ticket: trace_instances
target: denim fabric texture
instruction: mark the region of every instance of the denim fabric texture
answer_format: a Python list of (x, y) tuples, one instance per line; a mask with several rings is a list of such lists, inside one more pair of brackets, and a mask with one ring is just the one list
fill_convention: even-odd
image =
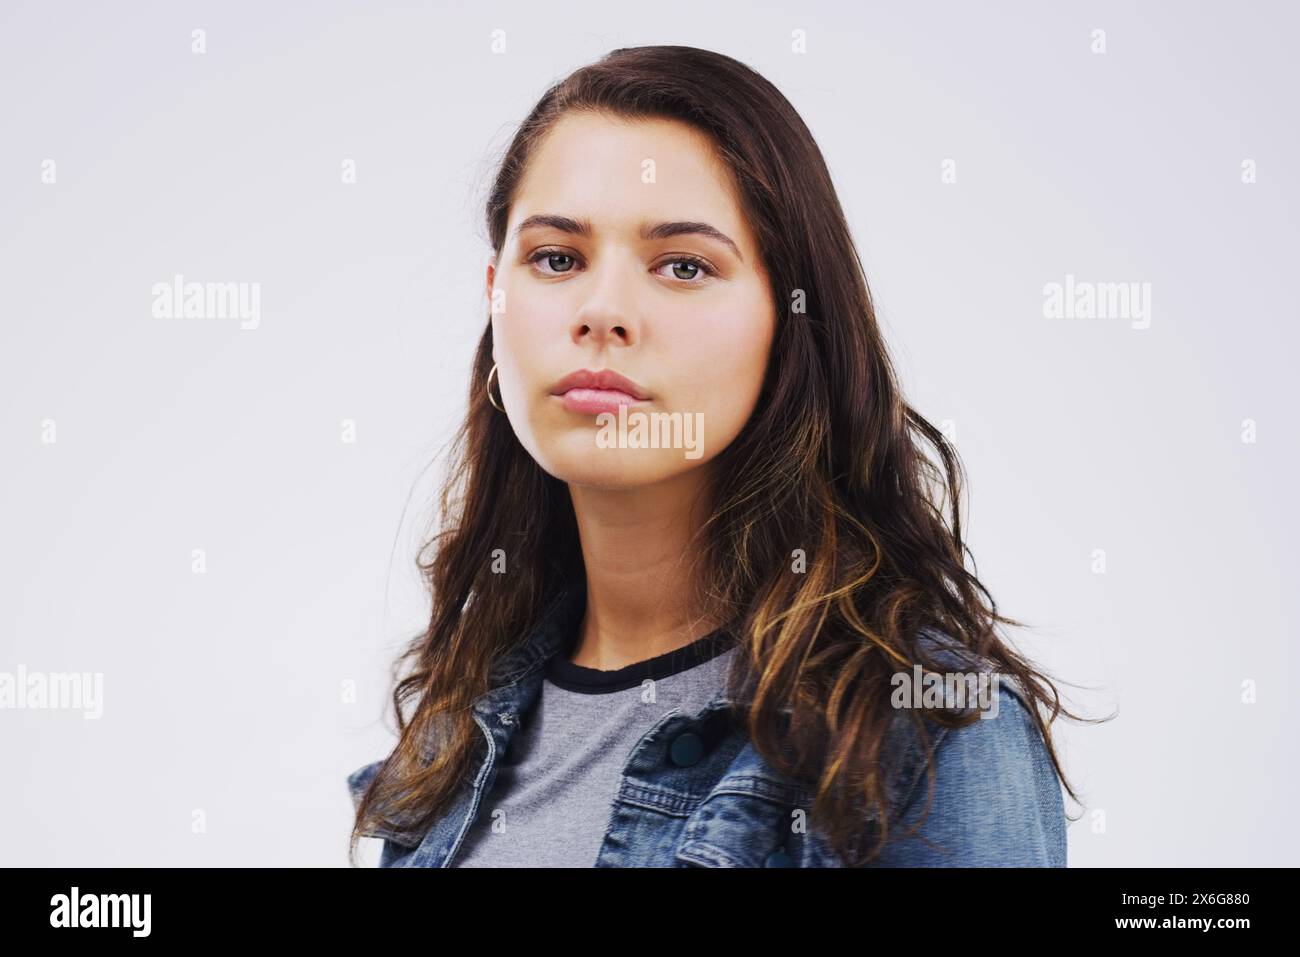
[[(612, 796), (607, 831), (593, 867), (842, 867), (842, 863), (816, 831), (810, 790), (771, 769), (728, 715), (733, 699), (722, 691), (695, 715), (671, 710), (644, 734), (628, 756), (617, 793)], [(891, 839), (869, 866), (1066, 867), (1066, 822), (1060, 783), (1045, 746), (1018, 692), (1005, 680), (999, 684), (997, 715), (954, 730), (926, 721), (935, 768), (934, 791), (923, 826), (912, 836)], [(524, 642), (496, 666), (493, 689), (476, 700), (472, 713), (484, 736), (481, 761), (449, 811), (428, 828), (416, 831), (381, 827), (362, 834), (383, 840), (379, 867), (448, 867), (491, 788), (499, 760), (540, 689), (545, 665), (580, 621), (586, 589), (564, 591)], [(901, 708), (885, 747), (893, 774), (888, 786), (892, 836), (919, 820), (928, 795), (923, 754), (908, 715)], [(956, 671), (969, 662), (963, 649), (932, 634), (921, 639)], [(380, 759), (355, 770), (346, 778), (355, 806), (383, 763)]]

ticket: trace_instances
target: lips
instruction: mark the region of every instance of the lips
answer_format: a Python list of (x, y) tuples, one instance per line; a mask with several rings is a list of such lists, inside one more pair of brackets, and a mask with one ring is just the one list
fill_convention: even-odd
[(552, 394), (559, 397), (568, 410), (585, 414), (608, 412), (617, 413), (620, 406), (633, 405), (649, 399), (649, 394), (643, 387), (618, 373), (608, 369), (596, 371), (583, 369), (568, 374), (552, 387)]
[(582, 369), (571, 373), (560, 380), (552, 389), (552, 394), (561, 395), (572, 389), (585, 389), (621, 392), (636, 400), (644, 400), (649, 398), (648, 393), (638, 384), (614, 371), (608, 369), (596, 371)]

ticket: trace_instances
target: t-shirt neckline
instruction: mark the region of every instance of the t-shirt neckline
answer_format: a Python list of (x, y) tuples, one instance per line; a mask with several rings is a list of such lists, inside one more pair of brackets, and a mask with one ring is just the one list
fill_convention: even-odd
[(647, 679), (658, 680), (678, 674), (715, 658), (735, 647), (735, 642), (725, 628), (720, 628), (676, 649), (614, 670), (601, 670), (578, 665), (569, 659), (576, 645), (578, 635), (575, 629), (561, 650), (554, 654), (547, 665), (546, 676), (550, 682), (565, 690), (592, 694), (609, 693), (637, 686)]

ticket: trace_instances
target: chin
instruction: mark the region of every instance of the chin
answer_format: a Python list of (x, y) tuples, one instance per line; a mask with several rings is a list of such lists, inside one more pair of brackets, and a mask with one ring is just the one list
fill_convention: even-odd
[(595, 447), (590, 433), (576, 439), (571, 436), (566, 440), (548, 444), (544, 455), (538, 458), (539, 464), (550, 475), (569, 484), (604, 489), (633, 489), (655, 484), (690, 468), (695, 463), (684, 459), (680, 449), (623, 449)]

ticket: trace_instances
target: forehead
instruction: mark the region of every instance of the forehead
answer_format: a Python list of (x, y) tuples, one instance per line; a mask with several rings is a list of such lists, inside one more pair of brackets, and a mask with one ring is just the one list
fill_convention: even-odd
[(558, 120), (533, 152), (516, 193), (510, 216), (511, 227), (534, 213), (550, 213), (591, 220), (597, 230), (634, 228), (644, 220), (703, 220), (730, 234), (744, 250), (751, 243), (735, 193), (734, 179), (706, 135), (684, 123), (663, 119), (629, 119), (608, 114), (570, 113)]

